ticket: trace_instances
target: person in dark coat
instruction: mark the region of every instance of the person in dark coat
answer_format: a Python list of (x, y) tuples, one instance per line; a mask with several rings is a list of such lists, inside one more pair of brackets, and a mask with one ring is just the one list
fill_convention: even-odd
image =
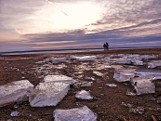
[(105, 42), (103, 46), (104, 50), (108, 50), (109, 49), (109, 45), (106, 41), (106, 44)]
[(106, 46), (107, 51), (109, 49), (109, 45), (107, 42), (105, 44)]

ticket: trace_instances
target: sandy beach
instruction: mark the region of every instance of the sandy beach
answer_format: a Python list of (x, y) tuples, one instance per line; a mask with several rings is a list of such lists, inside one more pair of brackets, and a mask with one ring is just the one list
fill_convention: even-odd
[[(97, 121), (154, 121), (161, 120), (161, 104), (157, 102), (161, 96), (161, 84), (160, 80), (155, 81), (155, 93), (150, 94), (136, 95), (127, 95), (127, 91), (130, 91), (136, 93), (133, 87), (129, 81), (125, 82), (118, 82), (113, 78), (115, 70), (115, 65), (120, 65), (125, 68), (131, 69), (141, 70), (148, 69), (148, 62), (155, 60), (161, 60), (161, 48), (148, 48), (146, 49), (131, 49), (113, 50), (97, 52), (89, 52), (52, 54), (53, 53), (43, 54), (9, 55), (0, 55), (0, 84), (1, 86), (11, 82), (27, 79), (35, 86), (39, 84), (47, 75), (60, 74), (68, 76), (80, 82), (91, 82), (91, 86), (80, 86), (79, 84), (71, 85), (70, 89), (67, 95), (59, 102), (57, 106), (43, 107), (31, 107), (29, 101), (26, 101), (19, 104), (13, 103), (6, 106), (0, 108), (0, 121), (50, 121), (54, 120), (53, 113), (54, 109), (69, 109), (79, 107), (86, 106), (94, 112), (97, 116)], [(129, 55), (143, 55), (156, 56), (156, 58), (152, 58), (145, 60), (143, 65), (119, 64), (114, 61), (118, 58)], [(91, 100), (82, 100), (75, 98), (75, 94), (81, 90), (86, 90), (90, 92), (94, 99)], [(72, 58), (71, 60), (72, 56), (95, 56), (98, 58), (91, 61), (77, 61)], [(54, 58), (63, 58), (66, 57), (68, 61), (66, 62), (55, 62), (51, 60)], [(133, 110), (139, 107), (143, 107), (143, 112), (141, 113), (130, 111), (132, 106)], [(16, 116), (11, 116), (11, 111), (18, 111), (20, 115)], [(113, 84), (118, 85), (115, 87), (108, 87), (107, 84)], [(102, 76), (93, 73), (94, 71), (101, 72)], [(152, 70), (161, 71), (161, 67), (158, 67)]]

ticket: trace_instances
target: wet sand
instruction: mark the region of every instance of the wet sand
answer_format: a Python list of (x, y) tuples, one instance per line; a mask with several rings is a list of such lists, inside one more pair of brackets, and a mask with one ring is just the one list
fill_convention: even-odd
[[(45, 75), (52, 73), (64, 74), (80, 81), (92, 81), (85, 77), (94, 77), (95, 81), (93, 82), (92, 86), (88, 87), (80, 87), (82, 88), (71, 87), (71, 88), (67, 96), (55, 107), (34, 108), (30, 107), (29, 103), (25, 102), (21, 104), (15, 109), (13, 104), (0, 108), (0, 121), (5, 121), (11, 119), (14, 121), (50, 121), (54, 120), (53, 115), (53, 111), (56, 109), (67, 109), (74, 108), (79, 106), (80, 107), (84, 105), (88, 106), (90, 109), (98, 115), (98, 121), (153, 121), (155, 117), (157, 120), (161, 119), (161, 105), (156, 103), (155, 98), (161, 94), (150, 94), (138, 96), (127, 96), (126, 93), (127, 89), (131, 89), (133, 88), (129, 82), (123, 83), (116, 82), (113, 78), (114, 69), (105, 69), (98, 71), (104, 74), (103, 78), (92, 74), (92, 70), (86, 70), (82, 72), (82, 77), (77, 78), (77, 74), (74, 73), (77, 67), (83, 63), (79, 62), (72, 62), (70, 63), (66, 63), (64, 68), (54, 69), (50, 68), (50, 70), (46, 68), (48, 73)], [(152, 54), (157, 55), (161, 54), (161, 48), (156, 49), (133, 49), (117, 50), (113, 50), (98, 52), (82, 52), (78, 53), (44, 54), (17, 55), (0, 55), (0, 85), (2, 85), (11, 82), (20, 80), (27, 79), (36, 86), (39, 82), (43, 80), (43, 75), (42, 77), (40, 72), (39, 75), (34, 69), (44, 65), (41, 63), (37, 63), (49, 57), (61, 57), (73, 55), (94, 55), (109, 56), (113, 54), (147, 54), (151, 55)], [(92, 101), (84, 101), (76, 99), (75, 96), (76, 92), (83, 89), (90, 91), (94, 98)], [(128, 103), (134, 105), (134, 107), (144, 107), (145, 109), (144, 114), (138, 114), (130, 113), (127, 107), (122, 105), (121, 106), (122, 102)], [(11, 117), (10, 113), (16, 110), (21, 113), (18, 117)], [(108, 88), (105, 83), (114, 83), (118, 85), (116, 88)], [(140, 69), (146, 69), (146, 66), (141, 66)], [(86, 64), (88, 65), (92, 65), (92, 61)], [(104, 64), (101, 62), (97, 62), (97, 64)], [(159, 58), (161, 59), (160, 55)], [(44, 75), (44, 73), (41, 74)]]

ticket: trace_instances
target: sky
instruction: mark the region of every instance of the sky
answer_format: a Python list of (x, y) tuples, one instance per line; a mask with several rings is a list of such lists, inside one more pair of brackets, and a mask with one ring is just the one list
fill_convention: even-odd
[(35, 50), (50, 49), (61, 49), (68, 48), (66, 49), (87, 48), (96, 48), (102, 47), (103, 43), (107, 41), (111, 47), (134, 47), (157, 46), (161, 46), (161, 0), (0, 0), (0, 52), (13, 51)]

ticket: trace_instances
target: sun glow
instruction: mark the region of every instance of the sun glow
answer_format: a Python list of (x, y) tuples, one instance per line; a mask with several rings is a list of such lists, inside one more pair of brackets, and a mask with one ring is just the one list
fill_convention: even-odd
[[(20, 27), (15, 29), (21, 34), (39, 33), (44, 32), (64, 32), (72, 30), (81, 29), (85, 29), (85, 26), (89, 24), (93, 23), (100, 19), (101, 16), (103, 12), (103, 8), (93, 2), (86, 2), (62, 3), (58, 3), (46, 2), (46, 3), (40, 10), (36, 11), (33, 15), (29, 16), (26, 18), (26, 22), (30, 22)], [(25, 29), (24, 27), (25, 25)]]

